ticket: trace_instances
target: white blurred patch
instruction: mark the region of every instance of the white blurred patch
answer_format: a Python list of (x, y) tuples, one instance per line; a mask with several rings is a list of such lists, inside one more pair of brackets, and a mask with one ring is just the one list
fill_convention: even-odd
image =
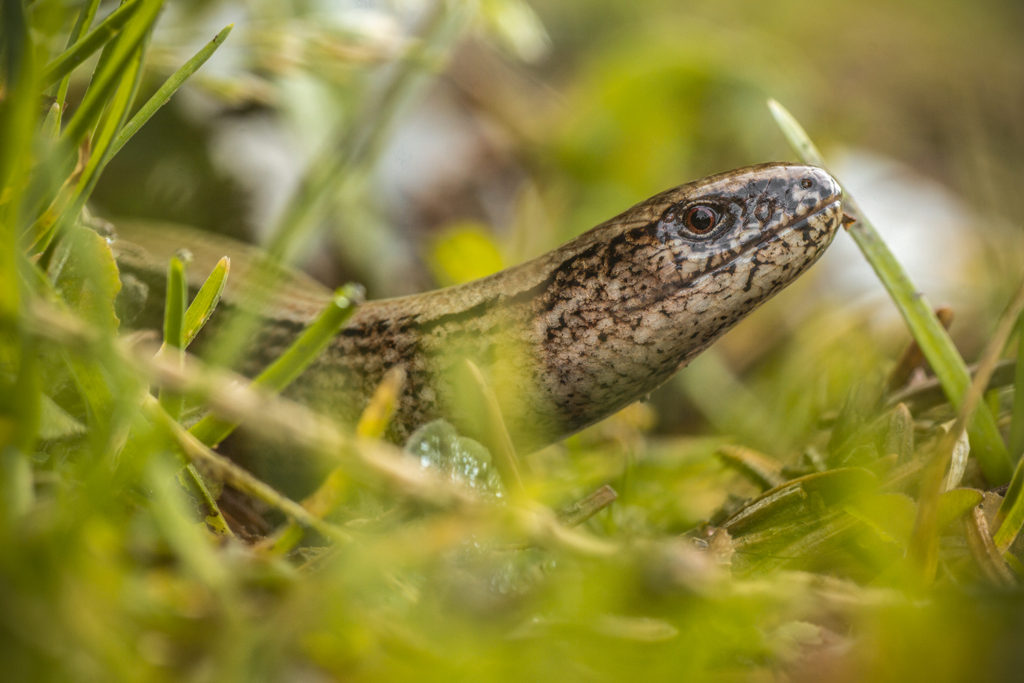
[(226, 172), (248, 189), (247, 223), (257, 232), (254, 236), (258, 242), (266, 239), (273, 220), (281, 213), (288, 198), (294, 190), (301, 174), (304, 160), (296, 153), (295, 144), (290, 145), (278, 122), (268, 115), (232, 119), (228, 124), (215, 126), (211, 138), (211, 156), (218, 168)]
[[(969, 304), (971, 292), (964, 287), (968, 265), (977, 257), (979, 246), (973, 224), (976, 220), (966, 206), (946, 188), (891, 159), (863, 150), (847, 150), (839, 155), (831, 167), (846, 189), (854, 196), (918, 289), (924, 293), (933, 306), (950, 304), (956, 308)], [(844, 299), (886, 297), (878, 279), (849, 235), (842, 230), (822, 260), (823, 284), (838, 291)]]
[(468, 169), (479, 163), (486, 152), (481, 148), (481, 132), (477, 123), (449, 101), (437, 96), (428, 96), (418, 103), (417, 107), (403, 116), (400, 125), (395, 127), (381, 153), (375, 173), (382, 194), (390, 205), (395, 206), (414, 197), (423, 202), (429, 201), (422, 196), (424, 192), (435, 192), (440, 188), (457, 186), (466, 180)]

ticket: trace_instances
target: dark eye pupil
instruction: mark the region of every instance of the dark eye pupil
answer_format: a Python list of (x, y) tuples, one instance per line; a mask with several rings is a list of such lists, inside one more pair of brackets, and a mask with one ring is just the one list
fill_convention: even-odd
[(686, 226), (695, 233), (705, 233), (711, 230), (714, 226), (717, 220), (717, 215), (715, 211), (705, 206), (697, 206), (689, 209), (686, 215)]

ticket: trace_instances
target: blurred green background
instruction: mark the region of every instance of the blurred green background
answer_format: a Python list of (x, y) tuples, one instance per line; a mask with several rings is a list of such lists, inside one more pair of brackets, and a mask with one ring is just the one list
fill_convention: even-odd
[[(591, 680), (643, 675), (654, 680), (997, 680), (1020, 672), (1020, 589), (994, 586), (973, 563), (963, 532), (944, 535), (940, 575), (932, 590), (907, 589), (897, 571), (913, 521), (914, 487), (873, 493), (855, 504), (811, 497), (796, 520), (768, 521), (734, 548), (721, 538), (682, 536), (707, 520), (718, 523), (758, 489), (713, 455), (725, 441), (757, 449), (795, 475), (821, 453), (876, 449), (862, 397), (882, 382), (910, 338), (875, 279), (842, 233), (818, 266), (748, 319), (651, 399), (555, 447), (531, 456), (534, 497), (556, 508), (611, 482), (620, 498), (586, 525), (587, 532), (619, 541), (629, 550), (608, 559), (524, 546), (496, 505), (494, 518), (467, 518), (349, 489), (352, 543), (306, 548), (288, 559), (212, 539), (182, 498), (166, 451), (115, 466), (82, 458), (76, 445), (46, 445), (33, 461), (37, 502), (27, 517), (0, 525), (0, 656), (17, 680)], [(178, 222), (265, 244), (313, 159), (335, 159), (341, 171), (295, 260), (327, 284), (362, 281), (374, 299), (466, 281), (541, 253), (658, 191), (711, 173), (764, 161), (794, 159), (764, 104), (769, 96), (784, 102), (815, 138), (847, 188), (855, 193), (932, 303), (954, 306), (953, 335), (968, 362), (975, 361), (1024, 270), (1020, 183), (1024, 175), (1024, 6), (1017, 0), (698, 2), (591, 0), (194, 1), (167, 2), (151, 41), (140, 99), (228, 22), (236, 28), (213, 58), (108, 165), (92, 198), (92, 212), (115, 223), (132, 217)], [(38, 1), (27, 4), (35, 40), (59, 52), (80, 3)], [(918, 445), (953, 415), (941, 410), (916, 422)], [(860, 522), (850, 534), (822, 535), (836, 519)], [(87, 84), (83, 68), (72, 83), (72, 108)], [(357, 518), (377, 504), (384, 513)]]

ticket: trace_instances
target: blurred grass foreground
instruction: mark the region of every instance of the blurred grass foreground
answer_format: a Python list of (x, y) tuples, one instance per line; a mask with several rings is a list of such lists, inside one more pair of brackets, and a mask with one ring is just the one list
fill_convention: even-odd
[[(1024, 171), (1024, 6), (1016, 2), (697, 2), (379, 0), (371, 2), (0, 0), (0, 678), (13, 681), (428, 680), (1006, 680), (1024, 671), (1024, 549), (1024, 337), (1021, 320), (1024, 243), (1018, 199)], [(251, 329), (217, 303), (243, 264), (222, 260), (198, 272), (186, 248), (162, 265), (157, 333), (133, 330), (140, 283), (120, 273), (109, 244), (120, 224), (186, 225), (261, 245), (268, 289), (280, 264), (297, 266), (330, 287), (361, 281), (372, 299), (465, 282), (535, 256), (659, 190), (733, 166), (817, 154), (797, 123), (766, 99), (784, 101), (821, 145), (857, 219), (818, 265), (650, 398), (567, 440), (534, 453), (510, 453), (499, 437), (482, 446), (435, 422), (402, 447), (381, 439), (403, 377), (389, 374), (356, 425), (341, 424), (277, 394), (346, 321), (363, 297), (358, 287), (342, 287), (302, 340), (250, 383), (229, 374)], [(236, 330), (199, 362), (186, 350), (206, 323)]]

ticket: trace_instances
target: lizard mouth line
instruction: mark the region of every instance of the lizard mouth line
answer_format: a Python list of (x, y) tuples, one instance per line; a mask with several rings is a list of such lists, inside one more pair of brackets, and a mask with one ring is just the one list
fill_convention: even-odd
[[(841, 198), (837, 195), (832, 195), (820, 203), (813, 211), (788, 223), (782, 224), (763, 234), (760, 239), (754, 240), (742, 246), (732, 257), (713, 267), (689, 278), (681, 278), (677, 281), (664, 284), (660, 291), (663, 295), (670, 296), (700, 285), (706, 279), (716, 275), (743, 260), (750, 259), (752, 253), (783, 239), (795, 231), (801, 230), (810, 222), (831, 212), (837, 217), (841, 216)], [(824, 251), (824, 247), (831, 242), (831, 237), (835, 232), (835, 228), (827, 230), (823, 228), (823, 232), (828, 232), (829, 236), (817, 251), (818, 256)]]
[[(732, 258), (694, 278), (691, 284), (696, 284), (702, 279), (720, 271), (753, 252), (781, 239), (792, 232), (803, 229), (810, 222), (828, 213), (833, 213), (837, 216), (841, 216), (841, 197), (837, 195), (832, 195), (818, 204), (810, 213), (789, 222), (780, 225), (762, 235), (760, 239), (754, 240), (740, 248)], [(834, 235), (834, 229), (828, 232)]]
[(801, 229), (809, 222), (828, 213), (833, 213), (838, 217), (842, 217), (841, 206), (841, 197), (837, 195), (832, 195), (819, 203), (811, 212), (792, 221), (780, 225), (767, 233), (760, 239), (746, 246), (736, 254), (736, 259), (754, 249), (777, 240), (786, 234)]

